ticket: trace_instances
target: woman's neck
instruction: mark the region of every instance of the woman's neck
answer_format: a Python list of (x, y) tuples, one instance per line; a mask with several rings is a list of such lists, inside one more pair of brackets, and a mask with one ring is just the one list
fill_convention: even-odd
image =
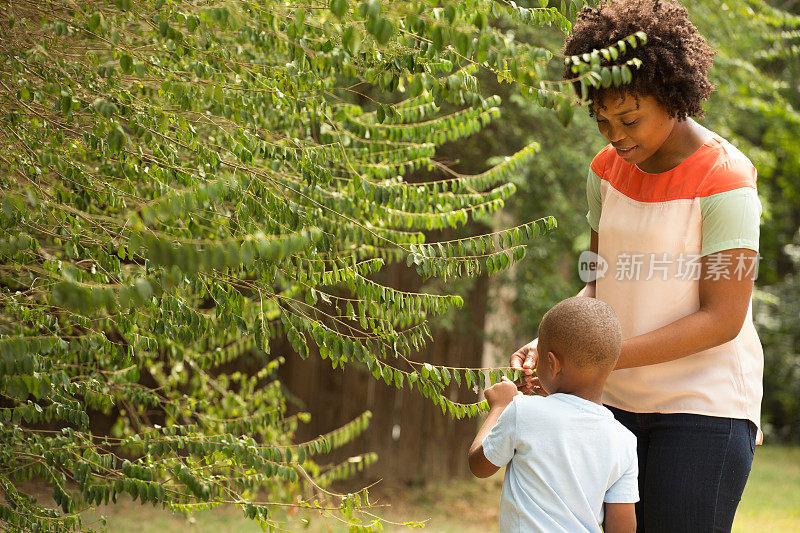
[(655, 174), (665, 172), (674, 168), (699, 149), (708, 139), (711, 132), (690, 118), (684, 121), (676, 121), (668, 137), (655, 153), (645, 161), (636, 165), (644, 172)]

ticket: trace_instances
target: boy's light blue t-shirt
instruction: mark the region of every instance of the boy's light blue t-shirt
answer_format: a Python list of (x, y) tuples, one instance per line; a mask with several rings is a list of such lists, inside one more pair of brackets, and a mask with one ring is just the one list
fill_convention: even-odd
[(603, 503), (630, 503), (638, 501), (638, 464), (635, 436), (614, 418), (611, 411), (600, 405), (571, 394), (557, 393), (549, 396), (516, 396), (501, 414), (497, 423), (483, 441), (484, 456), (498, 468), (507, 465), (500, 506), (500, 532), (539, 532), (602, 532)]

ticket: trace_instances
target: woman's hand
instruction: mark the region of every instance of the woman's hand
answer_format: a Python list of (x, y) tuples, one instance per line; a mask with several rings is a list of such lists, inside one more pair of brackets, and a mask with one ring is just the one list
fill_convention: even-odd
[(534, 340), (522, 347), (513, 354), (510, 359), (510, 367), (521, 371), (522, 376), (519, 382), (515, 382), (519, 390), (525, 394), (532, 394), (546, 395), (539, 382), (538, 378), (533, 375), (533, 371), (535, 367), (538, 356), (538, 352), (537, 348), (538, 338)]

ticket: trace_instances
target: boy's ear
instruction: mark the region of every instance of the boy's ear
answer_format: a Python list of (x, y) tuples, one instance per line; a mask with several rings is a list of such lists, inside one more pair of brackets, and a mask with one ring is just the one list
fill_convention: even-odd
[(547, 355), (552, 371), (552, 375), (555, 377), (559, 375), (563, 370), (563, 366), (560, 360), (552, 351), (548, 351)]

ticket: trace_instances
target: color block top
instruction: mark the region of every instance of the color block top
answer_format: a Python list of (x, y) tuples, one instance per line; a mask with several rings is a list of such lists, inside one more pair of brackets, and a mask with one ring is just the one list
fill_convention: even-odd
[[(647, 173), (620, 158), (610, 144), (593, 158), (587, 180), (588, 222), (598, 234), (598, 254), (608, 264), (603, 276), (602, 267), (596, 283), (596, 297), (612, 305), (620, 320), (624, 340), (658, 329), (699, 310), (700, 257), (727, 249), (744, 248), (758, 251), (759, 226), (761, 207), (756, 190), (757, 173), (749, 158), (714, 132), (700, 148), (670, 171), (656, 174)], [(752, 321), (752, 297), (746, 318), (738, 335), (729, 342), (674, 361), (611, 372), (604, 391), (603, 403), (632, 412), (688, 413), (748, 419), (760, 427), (763, 367), (763, 350)], [(756, 261), (727, 264), (721, 259), (709, 264), (708, 274), (716, 279), (743, 276), (757, 268)]]

